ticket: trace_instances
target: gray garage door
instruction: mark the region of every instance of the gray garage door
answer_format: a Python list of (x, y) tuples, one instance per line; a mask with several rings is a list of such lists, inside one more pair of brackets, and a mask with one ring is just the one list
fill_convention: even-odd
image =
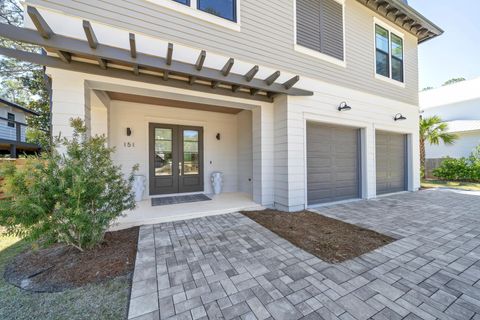
[(377, 194), (383, 194), (402, 191), (406, 190), (406, 135), (380, 131), (376, 131), (376, 176)]
[(307, 123), (307, 174), (308, 204), (311, 205), (344, 200), (358, 198), (360, 189), (359, 176), (359, 130), (352, 128), (314, 123)]

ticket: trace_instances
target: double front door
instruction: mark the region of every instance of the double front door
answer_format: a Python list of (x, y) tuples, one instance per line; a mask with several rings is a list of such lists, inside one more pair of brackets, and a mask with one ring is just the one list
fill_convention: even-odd
[(203, 178), (203, 128), (199, 127), (150, 123), (149, 128), (150, 172), (150, 195), (182, 193), (203, 191), (204, 187)]

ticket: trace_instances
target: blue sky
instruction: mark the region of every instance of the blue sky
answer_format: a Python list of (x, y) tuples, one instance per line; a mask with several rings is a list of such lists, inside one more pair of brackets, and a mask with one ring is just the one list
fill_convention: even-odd
[(446, 32), (442, 35), (432, 40), (427, 41), (419, 46), (419, 63), (420, 89), (429, 86), (437, 87), (447, 80), (454, 77), (463, 77), (469, 79), (480, 77), (480, 21), (478, 14), (480, 11), (480, 1), (476, 0), (409, 0), (409, 4), (414, 8), (436, 24)]

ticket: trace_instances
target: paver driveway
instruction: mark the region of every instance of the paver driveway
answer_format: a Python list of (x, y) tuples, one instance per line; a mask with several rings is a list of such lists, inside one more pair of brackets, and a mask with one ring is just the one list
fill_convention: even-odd
[(303, 251), (259, 225), (238, 213), (144, 227), (140, 229), (139, 248), (133, 281), (129, 314), (129, 319), (166, 319), (171, 317), (179, 319), (301, 319), (436, 319), (480, 319), (480, 195), (469, 195), (445, 191), (429, 190), (322, 208), (319, 212), (393, 236), (399, 240), (358, 258), (334, 265), (325, 262)]

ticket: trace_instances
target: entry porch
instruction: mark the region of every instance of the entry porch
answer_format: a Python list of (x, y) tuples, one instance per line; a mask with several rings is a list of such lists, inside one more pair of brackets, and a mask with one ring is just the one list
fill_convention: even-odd
[[(144, 177), (142, 201), (137, 202), (137, 209), (127, 212), (114, 224), (113, 229), (120, 229), (138, 225), (158, 223), (260, 208), (273, 205), (272, 180), (273, 166), (265, 163), (274, 161), (265, 150), (272, 150), (273, 138), (271, 129), (273, 104), (200, 93), (151, 85), (139, 85), (133, 82), (90, 76), (82, 81), (85, 100), (84, 115), (77, 115), (85, 119), (88, 131), (92, 135), (106, 135), (109, 147), (114, 148), (113, 160), (127, 176), (136, 164), (139, 168), (136, 174)], [(212, 200), (158, 206), (152, 205), (152, 199), (203, 194)], [(71, 102), (61, 100), (73, 99), (71, 90), (74, 86), (71, 78), (56, 82), (57, 87), (68, 86), (69, 97), (61, 96), (62, 91), (57, 89), (53, 95), (58, 109), (61, 103), (68, 108)], [(56, 134), (68, 135), (70, 129), (62, 124), (68, 123), (67, 115), (55, 113), (53, 118)], [(212, 172), (221, 172), (223, 178), (222, 193), (215, 196), (211, 182)], [(68, 78), (68, 72), (55, 70), (55, 79)], [(68, 115), (74, 117), (74, 113)]]

